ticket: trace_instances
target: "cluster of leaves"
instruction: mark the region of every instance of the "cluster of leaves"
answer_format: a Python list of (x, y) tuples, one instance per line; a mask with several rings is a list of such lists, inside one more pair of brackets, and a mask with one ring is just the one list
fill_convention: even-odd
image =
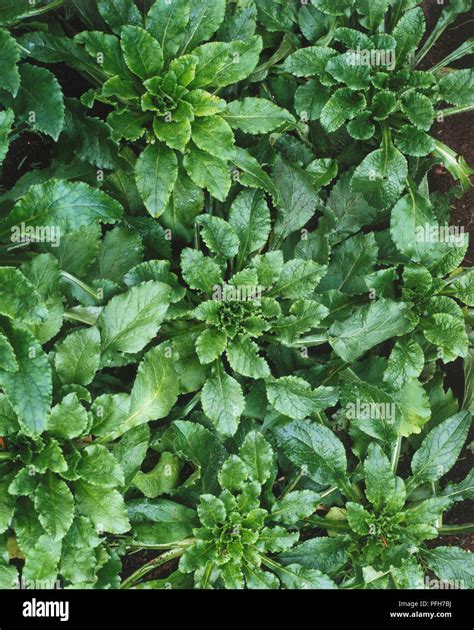
[[(471, 106), (474, 76), (471, 69), (459, 70), (444, 74), (440, 72), (446, 65), (472, 52), (472, 43), (464, 45), (429, 71), (417, 70), (417, 66), (424, 56), (422, 51), (415, 57), (415, 52), (425, 32), (424, 11), (413, 2), (397, 2), (387, 16), (388, 0), (373, 3), (349, 1), (341, 3), (315, 2), (315, 20), (318, 9), (331, 16), (337, 16), (333, 29), (324, 44), (301, 48), (285, 59), (282, 69), (297, 77), (312, 77), (295, 91), (295, 109), (306, 121), (318, 120), (326, 132), (334, 133), (344, 125), (350, 138), (375, 144), (378, 148), (367, 156), (355, 171), (351, 184), (354, 191), (361, 192), (370, 205), (381, 209), (393, 206), (405, 188), (408, 166), (406, 156), (420, 158), (432, 153), (441, 155), (447, 151), (445, 145), (427, 135), (435, 119), (444, 115), (442, 110), (435, 111), (436, 106), (445, 103), (461, 108)], [(469, 8), (470, 2), (456, 2), (445, 8), (441, 24), (448, 23)], [(452, 172), (461, 182), (464, 190), (470, 186), (469, 175), (473, 172), (464, 164), (450, 165)], [(404, 11), (397, 22), (397, 11)], [(447, 110), (446, 114), (452, 115), (455, 110)]]
[[(47, 165), (30, 169), (0, 195), (0, 548), (0, 587), (9, 588), (21, 578), (86, 588), (424, 588), (426, 575), (474, 587), (473, 561), (466, 550), (429, 542), (472, 525), (444, 525), (454, 503), (474, 498), (473, 471), (460, 481), (455, 466), (468, 436), (472, 410), (474, 272), (463, 265), (469, 237), (439, 238), (448, 225), (452, 195), (431, 194), (427, 175), (441, 158), (466, 191), (471, 172), (464, 160), (428, 134), (440, 102), (455, 106), (441, 111), (447, 116), (471, 108), (472, 70), (448, 67), (472, 49), (469, 41), (430, 71), (415, 69), (449, 24), (471, 5), (467, 0), (452, 0), (420, 51), (425, 22), (417, 1), (405, 0), (165, 0), (45, 0), (34, 5), (21, 0), (0, 4), (0, 105), (0, 163), (33, 132), (48, 149)], [(349, 48), (371, 51), (383, 48), (395, 56), (393, 69), (351, 64)], [(138, 549), (156, 549), (157, 557), (123, 580), (121, 558)], [(446, 374), (463, 364), (464, 390), (453, 395)], [(149, 571), (174, 561), (164, 579), (146, 580)], [(64, 74), (74, 76), (74, 96), (63, 95)]]

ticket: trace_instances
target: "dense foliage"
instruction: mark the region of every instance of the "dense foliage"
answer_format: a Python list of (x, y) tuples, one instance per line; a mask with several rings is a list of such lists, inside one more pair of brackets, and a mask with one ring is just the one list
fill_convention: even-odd
[[(469, 40), (432, 68), (425, 64), (428, 53), (450, 25), (471, 7), (471, 0), (449, 0), (432, 32), (426, 35), (424, 13), (417, 0), (121, 0), (0, 0), (0, 169), (32, 135), (43, 144), (45, 163), (28, 166), (0, 192), (0, 587), (59, 583), (73, 588), (428, 588), (431, 582), (474, 588), (474, 564), (468, 551), (443, 541), (443, 534), (472, 532), (472, 524), (450, 524), (450, 509), (458, 502), (474, 499), (474, 473), (451, 474), (468, 439), (472, 409), (474, 270), (463, 265), (470, 236), (449, 226), (452, 199), (470, 189), (472, 171), (462, 156), (429, 132), (435, 121), (473, 108), (473, 69), (451, 67), (473, 50)], [(432, 193), (427, 175), (442, 162), (457, 182), (450, 194)], [(141, 549), (154, 550), (157, 556), (130, 575), (122, 576), (123, 559)]]

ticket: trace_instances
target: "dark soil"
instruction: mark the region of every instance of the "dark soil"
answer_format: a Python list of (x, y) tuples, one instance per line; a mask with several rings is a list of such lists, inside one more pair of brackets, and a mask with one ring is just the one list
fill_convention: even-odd
[[(473, 139), (474, 125), (474, 111), (464, 114), (446, 118), (444, 122), (436, 123), (432, 131), (433, 135), (456, 151), (458, 155), (463, 155), (470, 166), (474, 168), (474, 143)], [(474, 9), (459, 16), (458, 20), (447, 29), (427, 56), (423, 62), (423, 69), (428, 69), (451, 53), (464, 41), (472, 36), (474, 21)], [(461, 198), (454, 200), (451, 221), (451, 225), (462, 226), (471, 236), (469, 249), (464, 262), (465, 266), (472, 266), (474, 259), (474, 226), (473, 219), (474, 197), (474, 187)], [(446, 169), (441, 167), (434, 170), (430, 176), (430, 183), (432, 191), (448, 192), (455, 183), (453, 179)], [(427, 33), (431, 31), (444, 7), (435, 0), (426, 0), (423, 4), (427, 25)], [(454, 63), (453, 67), (460, 69), (474, 66), (474, 55), (469, 55)]]

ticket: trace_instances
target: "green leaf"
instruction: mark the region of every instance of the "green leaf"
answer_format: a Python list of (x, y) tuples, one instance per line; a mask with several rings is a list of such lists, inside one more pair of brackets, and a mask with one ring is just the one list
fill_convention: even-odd
[(410, 331), (413, 326), (408, 318), (408, 306), (402, 302), (396, 302), (385, 299), (380, 299), (370, 304), (356, 309), (351, 317), (334, 323), (329, 330), (329, 340), (335, 352), (346, 362), (352, 362), (360, 357), (368, 350), (392, 337), (400, 336)]
[(271, 224), (270, 217), (270, 212), (264, 196), (262, 192), (258, 190), (243, 190), (235, 199), (232, 204), (229, 215), (229, 223), (233, 228), (240, 242), (239, 249), (239, 259), (245, 261), (250, 254), (263, 247), (267, 241), (270, 233)]
[(262, 486), (272, 475), (274, 464), (274, 454), (272, 448), (259, 431), (250, 431), (246, 436), (239, 450), (239, 455), (246, 465), (250, 473), (250, 477), (259, 482)]
[(386, 120), (390, 114), (396, 110), (398, 105), (396, 95), (392, 92), (388, 90), (377, 92), (372, 100), (371, 106), (371, 110), (375, 120)]
[(61, 540), (57, 540), (45, 533), (41, 533), (35, 540), (35, 542), (27, 552), (25, 562), (22, 572), (22, 579), (39, 581), (46, 580), (50, 581), (54, 583), (57, 578), (58, 567), (61, 555)]
[(440, 546), (432, 549), (424, 549), (423, 552), (427, 565), (441, 580), (451, 584), (458, 584), (462, 588), (472, 589), (474, 586), (474, 568), (471, 553), (457, 547)]
[(1, 165), (8, 152), (9, 146), (9, 139), (8, 137), (14, 122), (14, 113), (10, 108), (5, 111), (0, 112), (0, 165)]
[(92, 485), (110, 488), (124, 485), (124, 475), (122, 470), (115, 457), (109, 452), (105, 446), (98, 444), (91, 444), (81, 451), (81, 458), (77, 465), (76, 472), (82, 479)]
[(215, 285), (221, 285), (223, 281), (221, 269), (212, 259), (203, 255), (202, 252), (189, 248), (185, 248), (181, 255), (181, 266), (183, 278), (190, 287), (201, 291), (211, 293)]
[(436, 226), (436, 221), (430, 200), (415, 191), (410, 191), (410, 193), (400, 199), (392, 210), (390, 231), (391, 237), (399, 251), (414, 261), (429, 264), (440, 249), (438, 244), (427, 242), (425, 231), (426, 226)]
[(152, 501), (147, 499), (133, 499), (127, 502), (128, 514), (133, 527), (134, 537), (138, 543), (151, 544), (165, 544), (183, 539), (192, 535), (192, 529), (199, 524), (195, 510), (165, 499), (157, 499)]
[(333, 387), (320, 387), (312, 389), (308, 382), (301, 378), (293, 376), (286, 376), (267, 383), (266, 387), (268, 400), (273, 407), (281, 414), (291, 418), (301, 420), (314, 413), (322, 411), (328, 407), (333, 406), (337, 401), (337, 396)]
[(224, 18), (226, 5), (225, 0), (189, 0), (189, 20), (182, 49), (181, 54), (186, 50), (192, 50), (198, 44), (203, 41), (210, 39), (218, 29)]
[(425, 31), (425, 21), (423, 11), (419, 6), (406, 12), (401, 18), (392, 33), (397, 43), (396, 52), (396, 62), (397, 66), (406, 59), (409, 54), (415, 51)]
[(101, 332), (103, 351), (109, 354), (120, 352), (127, 352), (132, 353), (140, 351), (156, 334), (169, 306), (170, 287), (162, 282), (150, 281), (131, 288), (124, 293), (113, 297), (108, 303), (100, 315), (98, 324)]
[(342, 536), (334, 537), (317, 537), (309, 539), (290, 550), (284, 552), (278, 556), (278, 561), (284, 565), (291, 564), (298, 564), (304, 567), (318, 570), (329, 575), (336, 574), (348, 562), (347, 544)]
[(293, 464), (317, 482), (328, 486), (333, 483), (340, 484), (341, 480), (344, 481), (347, 473), (347, 461), (344, 446), (337, 436), (328, 428), (323, 425), (298, 420), (284, 426), (276, 428), (275, 432), (280, 449)]
[(402, 95), (401, 104), (402, 111), (408, 116), (411, 123), (421, 130), (428, 131), (433, 124), (434, 116), (434, 109), (430, 99), (426, 96), (416, 91), (409, 91)]
[(226, 110), (223, 115), (229, 124), (233, 127), (247, 133), (253, 134), (268, 133), (284, 126), (295, 125), (295, 118), (288, 112), (267, 99), (247, 97), (241, 100), (237, 100), (228, 104)]
[(352, 8), (354, 4), (354, 0), (311, 0), (312, 4), (318, 9), (324, 13), (335, 16), (344, 15), (347, 10)]
[(80, 403), (75, 393), (70, 393), (58, 404), (54, 406), (47, 421), (46, 428), (49, 433), (59, 438), (70, 439), (82, 435), (89, 423), (89, 418), (87, 412)]
[(382, 21), (389, 7), (390, 0), (358, 0), (356, 7), (358, 12), (366, 18), (367, 27), (371, 32), (375, 32), (375, 31)]
[(105, 21), (116, 34), (120, 34), (122, 27), (129, 25), (138, 26), (142, 26), (142, 17), (133, 0), (98, 0), (97, 5), (100, 14)]
[(263, 189), (271, 195), (275, 201), (278, 199), (278, 192), (272, 180), (269, 176), (263, 169), (258, 162), (249, 152), (244, 149), (237, 147), (235, 157), (232, 161), (237, 170), (233, 172), (234, 177), (244, 186), (254, 188)]
[(367, 536), (370, 532), (370, 526), (373, 520), (373, 516), (360, 504), (350, 502), (346, 504), (347, 512), (347, 519), (352, 530), (360, 536)]
[(336, 584), (327, 576), (323, 574), (318, 570), (306, 568), (296, 564), (294, 565), (288, 565), (279, 569), (275, 569), (283, 584), (289, 589), (333, 589), (337, 588)]
[(135, 177), (137, 188), (144, 203), (151, 216), (155, 218), (159, 217), (165, 210), (176, 182), (178, 175), (178, 164), (176, 155), (172, 150), (162, 144), (157, 143), (147, 147), (140, 155), (135, 166)]
[(245, 402), (241, 387), (235, 379), (228, 375), (219, 368), (214, 377), (208, 379), (202, 390), (201, 397), (202, 405), (204, 412), (216, 428), (217, 432), (227, 437), (234, 435), (237, 430), (240, 418), (245, 406)]
[[(144, 249), (142, 239), (138, 231), (133, 231), (125, 228), (117, 227), (107, 232), (102, 241), (99, 250), (93, 275), (98, 278), (105, 278), (118, 284), (122, 282), (124, 276), (128, 270), (142, 262)], [(121, 257), (117, 257), (116, 252), (121, 251)]]
[(127, 82), (134, 78), (124, 60), (120, 45), (120, 41), (118, 37), (98, 31), (82, 31), (75, 36), (75, 41), (84, 45), (87, 52), (93, 59), (93, 63), (97, 63), (97, 59), (101, 59), (102, 63), (101, 65), (105, 74), (111, 77), (117, 76), (124, 77)]
[(435, 313), (422, 321), (423, 332), (427, 340), (438, 348), (439, 355), (445, 363), (453, 361), (459, 357), (466, 357), (468, 352), (469, 343), (464, 320), (447, 313)]
[(226, 258), (232, 258), (237, 254), (239, 247), (239, 240), (234, 230), (230, 224), (218, 217), (207, 215), (203, 215), (197, 218), (196, 222), (202, 226), (201, 231), (201, 235), (207, 247), (213, 252)]
[(283, 68), (285, 71), (298, 77), (320, 76), (324, 74), (327, 62), (334, 56), (338, 54), (336, 50), (322, 46), (313, 46), (305, 48), (301, 48), (289, 56), (285, 61)]
[(450, 471), (457, 459), (466, 439), (471, 422), (470, 412), (459, 412), (438, 425), (426, 436), (421, 445), (412, 458), (411, 466), (413, 477), (410, 483), (415, 486), (428, 481), (435, 482)]
[(218, 116), (211, 116), (209, 117), (200, 117), (194, 120), (192, 124), (192, 138), (194, 143), (202, 150), (224, 161), (231, 159), (235, 156), (235, 139), (231, 128), (227, 122), (222, 118)]
[(129, 69), (136, 75), (144, 80), (150, 78), (159, 74), (163, 67), (163, 52), (157, 40), (149, 33), (139, 26), (128, 25), (121, 28), (121, 38), (120, 43), (124, 56), (125, 61)]
[[(125, 479), (125, 487), (128, 488), (136, 474), (140, 468), (146, 456), (150, 440), (150, 430), (148, 424), (142, 424), (125, 433), (114, 449), (114, 455), (123, 470)], [(122, 404), (124, 395), (111, 396), (111, 404), (118, 402)], [(120, 410), (113, 409), (112, 412), (118, 412), (119, 417), (126, 417), (125, 409), (118, 409)], [(110, 405), (107, 410), (109, 413), (108, 417), (110, 420)]]
[(466, 304), (470, 306), (474, 306), (474, 270), (472, 269), (460, 276), (452, 282), (451, 281), (450, 287), (455, 293), (456, 298), (460, 300)]
[(219, 358), (225, 348), (227, 337), (225, 333), (213, 328), (209, 328), (202, 332), (196, 341), (196, 352), (200, 360), (201, 364), (208, 364)]
[(73, 232), (94, 222), (101, 223), (114, 223), (122, 217), (123, 209), (121, 205), (104, 192), (83, 182), (73, 182), (57, 179), (52, 179), (47, 182), (33, 185), (29, 188), (27, 193), (18, 201), (8, 216), (0, 225), (1, 234), (5, 233), (24, 222), (26, 226), (38, 227), (51, 226), (58, 226), (62, 232)]
[(0, 24), (8, 24), (16, 22), (21, 16), (27, 13), (31, 10), (31, 6), (28, 0), (4, 0), (0, 8)]
[(68, 465), (64, 457), (61, 447), (56, 439), (50, 439), (41, 452), (34, 457), (31, 466), (35, 472), (44, 473), (48, 470), (50, 470), (54, 472), (63, 473), (68, 469)]
[(185, 155), (184, 162), (184, 166), (189, 176), (196, 185), (209, 191), (211, 195), (220, 201), (225, 201), (231, 186), (231, 179), (229, 169), (225, 161), (197, 148), (193, 145), (190, 152)]
[(165, 448), (174, 452), (181, 458), (192, 463), (197, 469), (201, 482), (200, 487), (202, 492), (211, 492), (216, 489), (217, 481), (217, 473), (227, 456), (226, 452), (217, 436), (201, 425), (188, 421), (175, 421), (164, 434), (162, 440)]
[(9, 528), (14, 512), (17, 498), (8, 493), (8, 489), (12, 480), (16, 473), (11, 474), (5, 475), (0, 479), (0, 533), (4, 532)]
[(256, 379), (270, 376), (270, 370), (265, 359), (258, 354), (259, 349), (256, 343), (246, 337), (241, 337), (235, 339), (228, 343), (226, 352), (227, 358), (232, 369), (241, 375)]
[(357, 168), (352, 178), (351, 187), (354, 192), (362, 194), (369, 204), (377, 208), (385, 209), (393, 205), (398, 199), (405, 186), (405, 182), (408, 172), (407, 161), (399, 151), (390, 144), (386, 148), (376, 150), (369, 154)]
[(52, 72), (44, 68), (24, 63), (20, 68), (21, 81), (20, 88), (15, 98), (12, 102), (12, 108), (16, 115), (17, 122), (25, 123), (37, 130), (50, 136), (56, 141), (60, 134), (63, 127), (65, 114), (63, 96), (60, 85)]
[(90, 521), (84, 517), (76, 517), (73, 522), (68, 532), (63, 540), (62, 552), (60, 566), (60, 573), (64, 578), (74, 584), (87, 583), (93, 583), (97, 561), (96, 556), (96, 549), (100, 543), (100, 539), (97, 535)]
[(165, 417), (174, 405), (177, 399), (179, 391), (179, 385), (174, 367), (173, 360), (167, 356), (162, 348), (156, 347), (146, 353), (139, 366), (136, 378), (132, 389), (129, 413), (125, 422), (108, 437), (114, 439), (143, 423)]
[(158, 41), (163, 51), (164, 57), (166, 60), (174, 58), (186, 36), (186, 28), (188, 24), (190, 16), (190, 11), (189, 0), (173, 0), (169, 2), (165, 2), (156, 0), (150, 9), (146, 18), (146, 25), (147, 29)]
[(63, 384), (70, 384), (87, 385), (93, 380), (100, 363), (100, 343), (101, 343), (99, 331), (94, 327), (77, 330), (71, 333), (57, 346), (57, 350), (55, 356), (55, 365), (56, 371)]
[(310, 79), (303, 85), (299, 86), (295, 93), (295, 109), (301, 120), (309, 120), (311, 121), (319, 119), (323, 108), (329, 99), (330, 95), (330, 89), (324, 86), (316, 79)]
[(287, 262), (283, 265), (279, 279), (272, 292), (280, 296), (291, 299), (303, 298), (309, 296), (315, 289), (327, 268), (311, 260), (294, 259)]
[(25, 433), (32, 436), (39, 435), (45, 429), (46, 421), (51, 409), (52, 381), (51, 368), (47, 356), (38, 342), (26, 329), (18, 328), (13, 328), (8, 335), (9, 340), (15, 351), (19, 369), (13, 373), (0, 370), (0, 383), (11, 405), (17, 414), (20, 425)]
[(417, 378), (421, 373), (424, 367), (425, 359), (423, 351), (420, 345), (413, 339), (406, 337), (398, 340), (392, 350), (390, 355), (383, 379), (388, 384), (395, 390), (399, 389), (412, 378)]
[(204, 44), (192, 52), (198, 59), (196, 75), (191, 85), (194, 89), (210, 86), (218, 88), (227, 86), (240, 81), (248, 77), (257, 65), (262, 47), (262, 40), (258, 35), (245, 40), (226, 43), (222, 42), (215, 42)]
[(319, 201), (316, 192), (316, 188), (313, 178), (309, 174), (278, 156), (273, 171), (272, 175), (277, 194), (277, 206), (278, 212), (274, 227), (274, 238), (277, 245), (281, 244), (289, 235), (303, 227), (311, 219), (315, 212)]
[(237, 455), (231, 455), (224, 463), (219, 473), (218, 478), (220, 486), (225, 490), (233, 491), (240, 490), (244, 487), (245, 483), (249, 476), (249, 472), (244, 462)]
[(370, 123), (371, 113), (369, 112), (362, 112), (355, 116), (349, 123), (347, 127), (347, 131), (354, 139), (359, 140), (368, 140), (374, 135), (375, 131), (375, 126), (371, 121)]
[(49, 471), (39, 484), (36, 490), (34, 498), (34, 502), (38, 517), (42, 525), (48, 534), (57, 540), (62, 539), (68, 531), (73, 521), (74, 511), (74, 500), (73, 496), (65, 482), (60, 479)]
[(370, 85), (371, 68), (366, 65), (355, 65), (352, 51), (347, 53), (335, 56), (330, 59), (326, 65), (326, 70), (338, 83), (344, 83), (352, 90), (364, 90)]
[(369, 445), (367, 457), (364, 463), (364, 470), (366, 486), (365, 491), (367, 497), (377, 512), (380, 512), (389, 499), (397, 492), (397, 486), (395, 478), (392, 472), (390, 461), (377, 443), (372, 443)]
[(18, 270), (12, 267), (0, 267), (0, 314), (13, 320), (19, 320), (28, 323), (40, 322), (46, 319), (47, 313), (45, 306), (32, 283)]
[(434, 151), (435, 147), (434, 141), (430, 136), (419, 129), (411, 125), (404, 125), (398, 132), (395, 139), (396, 145), (403, 153), (416, 157), (422, 157)]
[(107, 532), (114, 534), (122, 534), (131, 529), (122, 495), (116, 489), (109, 489), (89, 484), (84, 481), (78, 481), (75, 485), (75, 493), (77, 502), (77, 506), (79, 513), (90, 518), (99, 533)]
[[(196, 89), (187, 93), (183, 98), (192, 106), (195, 117), (206, 116), (211, 116), (222, 113), (226, 107), (226, 101), (204, 90)], [(197, 59), (194, 56), (193, 59)]]
[(14, 96), (17, 94), (20, 86), (20, 76), (17, 65), (20, 58), (19, 50), (15, 40), (10, 35), (6, 30), (0, 28), (0, 57), (2, 60), (2, 76), (0, 80), (0, 87)]
[(471, 470), (463, 481), (454, 484), (452, 483), (448, 484), (441, 492), (442, 496), (446, 496), (453, 501), (474, 500), (474, 470)]
[(443, 75), (438, 84), (438, 88), (440, 95), (444, 101), (456, 106), (470, 106), (474, 104), (473, 92), (474, 88), (474, 72), (472, 68), (467, 69), (457, 70)]
[(158, 139), (166, 143), (169, 148), (178, 150), (183, 153), (191, 138), (191, 124), (189, 120), (177, 121), (168, 121), (155, 118), (153, 121), (153, 129)]
[(14, 372), (18, 370), (18, 365), (13, 348), (6, 337), (0, 333), (0, 364), (2, 367), (2, 369), (8, 372)]
[(291, 492), (275, 503), (272, 508), (271, 515), (272, 520), (287, 525), (296, 525), (301, 520), (306, 518), (316, 511), (319, 501), (319, 495), (309, 490), (303, 490), (301, 491), (295, 491)]
[(367, 234), (358, 234), (346, 240), (333, 251), (328, 271), (318, 286), (318, 292), (334, 289), (353, 295), (367, 292), (368, 288), (364, 277), (372, 271), (377, 260), (378, 248), (374, 235), (371, 231)]
[(353, 118), (366, 107), (366, 100), (363, 94), (355, 92), (348, 88), (340, 88), (334, 93), (323, 108), (320, 117), (321, 123), (326, 130), (331, 133), (338, 129), (348, 120)]

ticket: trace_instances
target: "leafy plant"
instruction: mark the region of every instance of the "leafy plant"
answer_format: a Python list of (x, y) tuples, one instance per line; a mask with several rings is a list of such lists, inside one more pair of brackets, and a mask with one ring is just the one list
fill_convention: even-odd
[[(448, 147), (428, 134), (435, 119), (472, 109), (472, 91), (468, 87), (473, 81), (473, 69), (447, 70), (447, 65), (472, 51), (472, 42), (468, 41), (430, 70), (418, 70), (417, 66), (437, 39), (435, 34), (416, 55), (416, 51), (425, 32), (425, 21), (422, 9), (415, 3), (381, 1), (373, 8), (365, 0), (336, 3), (314, 0), (314, 20), (321, 12), (334, 17), (327, 37), (321, 37), (315, 45), (297, 50), (285, 60), (281, 70), (309, 80), (299, 86), (295, 93), (295, 109), (305, 122), (318, 120), (325, 131), (332, 134), (344, 127), (351, 138), (378, 147), (365, 157), (354, 173), (351, 182), (353, 190), (361, 193), (372, 206), (383, 209), (393, 206), (405, 189), (408, 172), (408, 160), (435, 154), (460, 182), (463, 191), (469, 188), (472, 171), (462, 159), (458, 162)], [(435, 33), (444, 28), (460, 14), (470, 8), (471, 2), (453, 2), (444, 9)], [(446, 103), (455, 107), (442, 109)]]

